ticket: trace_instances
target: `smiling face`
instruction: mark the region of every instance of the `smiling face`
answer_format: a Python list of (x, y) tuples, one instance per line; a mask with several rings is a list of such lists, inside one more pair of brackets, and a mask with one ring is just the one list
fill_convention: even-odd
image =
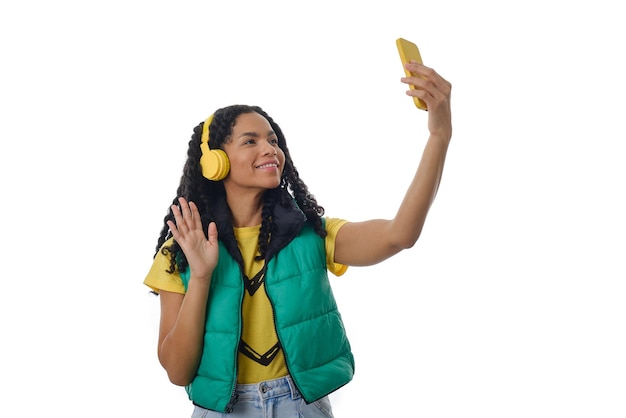
[(238, 190), (261, 191), (278, 187), (280, 183), (285, 161), (285, 155), (278, 145), (278, 138), (268, 121), (258, 113), (253, 112), (240, 114), (236, 119), (229, 140), (222, 146), (230, 161), (230, 173), (223, 181), (228, 194), (232, 194)]

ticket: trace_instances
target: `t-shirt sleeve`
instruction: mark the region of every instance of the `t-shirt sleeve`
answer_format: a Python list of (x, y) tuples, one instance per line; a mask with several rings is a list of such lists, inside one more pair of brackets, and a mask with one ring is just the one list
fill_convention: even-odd
[(337, 276), (340, 276), (344, 274), (348, 268), (348, 266), (334, 262), (335, 244), (336, 236), (341, 227), (347, 223), (347, 221), (339, 218), (326, 218), (325, 222), (325, 226), (327, 233), (325, 240), (326, 256), (327, 267), (330, 272)]
[[(155, 292), (165, 291), (183, 294), (185, 294), (185, 288), (178, 272), (168, 273), (167, 271), (170, 267), (170, 258), (163, 254), (160, 249), (154, 259), (151, 267), (143, 283), (149, 287)], [(174, 239), (170, 239), (165, 242), (161, 248), (172, 245)]]

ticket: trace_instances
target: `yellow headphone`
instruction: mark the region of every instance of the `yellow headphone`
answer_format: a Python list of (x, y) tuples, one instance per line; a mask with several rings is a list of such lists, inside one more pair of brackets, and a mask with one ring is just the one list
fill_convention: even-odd
[(221, 149), (211, 150), (208, 145), (209, 139), (209, 126), (213, 119), (214, 115), (210, 115), (204, 122), (200, 146), (202, 154), (200, 160), (200, 164), (203, 176), (208, 179), (214, 181), (219, 181), (223, 179), (229, 174), (230, 164), (227, 154)]

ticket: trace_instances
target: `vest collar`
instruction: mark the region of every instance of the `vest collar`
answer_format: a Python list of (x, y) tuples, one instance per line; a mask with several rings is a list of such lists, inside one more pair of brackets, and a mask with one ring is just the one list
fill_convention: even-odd
[[(265, 259), (268, 261), (279, 251), (292, 241), (291, 240), (297, 236), (306, 222), (306, 217), (297, 205), (293, 198), (286, 191), (282, 189), (281, 193), (286, 194), (288, 199), (276, 199), (276, 202), (271, 210), (273, 223), (271, 237), (266, 253)], [(211, 207), (214, 220), (217, 226), (219, 240), (223, 242), (225, 246), (233, 258), (241, 265), (243, 265), (241, 255), (234, 234), (231, 213), (226, 201), (225, 196), (219, 196)], [(281, 203), (282, 200), (287, 203)]]

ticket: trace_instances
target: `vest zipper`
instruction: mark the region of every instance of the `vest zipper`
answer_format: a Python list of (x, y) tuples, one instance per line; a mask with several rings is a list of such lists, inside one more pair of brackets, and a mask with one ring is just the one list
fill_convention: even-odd
[[(226, 406), (225, 413), (231, 413), (235, 404), (237, 403), (239, 395), (236, 392), (237, 379), (238, 371), (238, 356), (239, 344), (237, 342), (234, 355), (235, 357), (235, 369), (233, 385), (230, 399)], [(240, 319), (240, 323), (239, 332), (237, 340), (241, 341), (243, 321), (243, 316), (242, 307), (245, 289), (243, 282), (245, 275), (241, 274), (241, 285), (242, 291), (240, 295), (239, 311)], [(240, 265), (240, 272), (244, 271)]]
[(283, 356), (285, 360), (285, 363), (288, 373), (296, 388), (308, 405), (310, 403), (301, 390), (293, 374), (291, 373), (290, 368), (288, 357), (281, 340), (276, 322), (274, 303), (271, 296), (268, 290), (268, 285), (267, 278), (266, 276), (265, 283), (266, 293), (272, 309), (272, 318), (276, 333), (277, 338), (281, 349), (283, 352)]

